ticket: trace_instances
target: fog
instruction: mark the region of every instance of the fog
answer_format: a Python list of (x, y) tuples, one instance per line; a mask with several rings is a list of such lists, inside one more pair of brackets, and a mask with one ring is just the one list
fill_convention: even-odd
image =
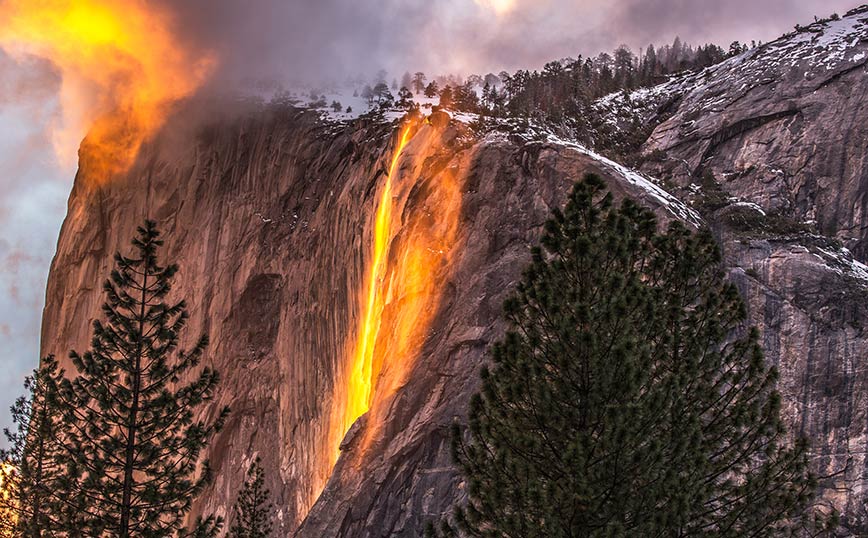
[[(423, 70), (430, 75), (481, 73), (540, 67), (549, 60), (608, 51), (623, 43), (633, 48), (669, 43), (677, 36), (692, 44), (714, 42), (726, 47), (731, 41), (770, 40), (802, 23), (856, 6), (856, 2), (833, 0), (297, 0), (150, 0), (162, 2), (171, 18), (180, 45), (203, 56), (213, 54), (219, 62), (207, 88), (228, 90), (260, 80), (291, 82), (339, 81), (347, 77), (369, 77), (381, 68), (398, 78), (405, 71)], [(5, 350), (0, 365), (6, 375), (0, 377), (0, 427), (8, 425), (9, 415), (4, 411), (19, 393), (24, 372), (38, 364), (39, 326), (47, 272), (63, 216), (65, 198), (73, 179), (74, 165), (57, 160), (50, 135), (58, 120), (58, 74), (48, 62), (31, 59), (13, 61), (0, 51), (0, 288), (0, 349)]]
[(636, 50), (649, 44), (669, 44), (677, 36), (692, 44), (714, 42), (726, 48), (732, 41), (771, 40), (792, 29), (793, 25), (854, 7), (856, 2), (837, 0), (495, 0), (320, 0), (313, 2), (270, 0), (171, 0), (179, 32), (202, 50), (216, 51), (222, 66), (215, 80), (218, 84), (267, 79), (290, 81), (338, 80), (350, 76), (368, 76), (383, 68), (395, 77), (406, 71), (422, 70), (431, 74), (467, 74), (540, 67), (548, 60), (594, 54), (626, 44)]

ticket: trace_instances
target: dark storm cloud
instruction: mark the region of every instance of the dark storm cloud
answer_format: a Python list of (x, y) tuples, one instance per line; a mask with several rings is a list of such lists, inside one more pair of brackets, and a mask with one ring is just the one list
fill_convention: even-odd
[(794, 24), (811, 22), (814, 15), (825, 16), (834, 11), (841, 13), (857, 4), (848, 0), (514, 0), (512, 9), (498, 14), (483, 1), (465, 0), (326, 0), (310, 1), (260, 0), (164, 0), (177, 15), (181, 34), (218, 54), (222, 67), (215, 79), (219, 83), (249, 79), (312, 80), (325, 77), (335, 79), (387, 69), (394, 75), (406, 70), (423, 69), (432, 72), (476, 72), (539, 66), (549, 60), (569, 56), (596, 54), (625, 43), (635, 48), (671, 42), (676, 35), (691, 43), (715, 42), (726, 47), (731, 41), (770, 40), (791, 29)]
[(622, 40), (631, 43), (658, 43), (679, 36), (690, 42), (715, 42), (721, 45), (726, 45), (735, 40), (746, 42), (753, 40), (769, 41), (792, 29), (796, 23), (806, 24), (812, 22), (814, 16), (825, 17), (836, 11), (840, 15), (859, 4), (855, 0), (736, 0), (714, 1), (678, 0), (624, 0), (618, 3), (608, 28), (611, 32), (619, 34)]

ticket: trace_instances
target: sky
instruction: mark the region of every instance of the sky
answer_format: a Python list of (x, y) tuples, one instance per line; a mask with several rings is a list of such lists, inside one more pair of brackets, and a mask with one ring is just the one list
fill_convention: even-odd
[(75, 169), (74, 162), (62, 167), (56, 157), (50, 138), (49, 128), (59, 113), (55, 97), (59, 82), (45, 65), (14, 62), (0, 50), (0, 352), (0, 427), (7, 427), (10, 421), (8, 408), (22, 392), (23, 377), (37, 364), (40, 325), (46, 279), (61, 222), (65, 214), (66, 199)]
[[(677, 36), (692, 44), (714, 42), (726, 48), (731, 41), (771, 40), (798, 24), (857, 6), (856, 1), (824, 0), (316, 0), (154, 0), (166, 10), (179, 44), (195, 56), (216, 58), (208, 87), (224, 87), (256, 80), (297, 81), (336, 80), (356, 76), (369, 76), (381, 68), (398, 78), (405, 71), (463, 75), (539, 67), (553, 59), (595, 54), (625, 44), (636, 50), (651, 43), (667, 44)], [(8, 408), (21, 391), (23, 376), (38, 363), (40, 324), (46, 279), (76, 168), (76, 147), (54, 147), (65, 112), (61, 104), (62, 72), (46, 60), (5, 54), (0, 45), (0, 294), (0, 428), (10, 425)], [(54, 0), (58, 3), (98, 4), (104, 0)], [(147, 0), (113, 0), (144, 5)], [(0, 16), (0, 34), (6, 22)], [(0, 7), (15, 0), (0, 0)]]
[(222, 75), (237, 77), (297, 76), (306, 79), (319, 75), (370, 74), (383, 67), (391, 73), (417, 70), (463, 74), (537, 67), (552, 59), (610, 50), (623, 43), (635, 48), (672, 42), (676, 35), (691, 43), (715, 42), (726, 47), (734, 40), (770, 40), (791, 29), (796, 22), (811, 22), (814, 15), (824, 17), (836, 10), (840, 14), (857, 5), (859, 0), (375, 0), (318, 0), (314, 2), (275, 0), (170, 0), (184, 26), (185, 36), (205, 49), (215, 50), (223, 62)]

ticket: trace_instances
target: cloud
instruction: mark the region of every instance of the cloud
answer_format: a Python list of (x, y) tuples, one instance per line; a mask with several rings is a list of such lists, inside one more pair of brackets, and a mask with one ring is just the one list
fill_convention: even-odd
[(736, 40), (747, 42), (754, 40), (769, 41), (792, 29), (795, 24), (812, 22), (814, 16), (825, 17), (836, 11), (842, 14), (857, 4), (851, 0), (729, 0), (725, 2), (688, 0), (623, 0), (618, 2), (606, 27), (610, 33), (623, 36), (622, 40), (629, 43), (645, 44), (671, 40), (676, 36), (693, 43), (712, 42), (725, 46)]
[[(23, 378), (38, 364), (42, 305), (44, 300), (46, 280), (60, 225), (64, 215), (65, 200), (75, 169), (62, 167), (58, 164), (51, 141), (50, 129), (57, 116), (56, 94), (59, 82), (50, 64), (30, 58), (15, 63), (0, 51), (0, 290), (0, 349), (4, 350), (0, 365), (4, 374), (0, 379), (0, 427), (9, 426), (11, 419), (8, 408), (22, 391)], [(0, 438), (0, 448), (6, 444)]]
[(771, 40), (797, 24), (811, 21), (814, 15), (824, 16), (835, 10), (841, 13), (853, 5), (851, 0), (606, 0), (383, 0), (376, 2), (352, 0), (321, 0), (314, 2), (275, 0), (163, 0), (177, 13), (177, 26), (197, 47), (216, 51), (223, 65), (216, 79), (219, 85), (250, 79), (312, 80), (372, 74), (383, 67), (396, 77), (406, 70), (422, 69), (435, 74), (480, 72), (539, 67), (549, 60), (578, 55), (592, 55), (624, 43), (636, 49), (650, 43), (667, 44), (677, 36), (691, 43), (715, 42), (725, 47), (732, 41)]
[(60, 77), (53, 65), (46, 60), (33, 56), (24, 56), (19, 59), (14, 59), (1, 49), (0, 50), (0, 94), (0, 106), (11, 103), (28, 103), (38, 105), (54, 97), (60, 89)]
[[(216, 53), (220, 63), (210, 85), (211, 89), (231, 88), (252, 79), (299, 81), (341, 80), (349, 76), (369, 76), (384, 67), (395, 77), (406, 71), (424, 70), (429, 74), (465, 74), (541, 67), (545, 62), (567, 56), (592, 55), (624, 43), (636, 49), (651, 43), (670, 43), (677, 34), (691, 43), (716, 42), (726, 47), (731, 40), (770, 40), (800, 23), (854, 6), (854, 0), (577, 0), (156, 0), (174, 15), (173, 26), (181, 47)], [(0, 289), (16, 291), (0, 295), (0, 347), (6, 351), (0, 365), (8, 374), (0, 378), (0, 427), (10, 422), (5, 409), (20, 391), (23, 375), (37, 363), (41, 309), (47, 275), (74, 170), (57, 162), (48, 132), (58, 119), (59, 72), (50, 63), (29, 56), (13, 60), (0, 50)]]

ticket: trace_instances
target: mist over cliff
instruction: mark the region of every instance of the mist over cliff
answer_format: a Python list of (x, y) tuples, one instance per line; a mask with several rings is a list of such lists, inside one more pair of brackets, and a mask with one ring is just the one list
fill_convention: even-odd
[(677, 36), (691, 43), (715, 42), (727, 46), (733, 41), (769, 41), (796, 24), (850, 9), (854, 4), (843, 0), (822, 3), (790, 0), (716, 2), (677, 0), (638, 1), (634, 0), (572, 2), (564, 0), (451, 0), (439, 3), (391, 0), (372, 5), (344, 0), (328, 0), (312, 3), (255, 0), (251, 2), (204, 2), (200, 0), (184, 0), (170, 3), (185, 38), (196, 42), (202, 50), (216, 50), (221, 60), (220, 81), (258, 79), (320, 83), (323, 79), (341, 81), (348, 77), (371, 76), (382, 68), (395, 77), (406, 71), (420, 70), (437, 75), (453, 73), (461, 75), (540, 67), (551, 59), (582, 55), (588, 56), (626, 44), (635, 49), (671, 41)]
[[(868, 530), (863, 500), (868, 379), (860, 364), (865, 358), (868, 282), (864, 219), (868, 169), (863, 159), (868, 13), (864, 8), (838, 20), (824, 21), (702, 71), (675, 77), (660, 86), (609, 96), (595, 104), (616, 129), (638, 123), (653, 128), (641, 145), (640, 173), (543, 126), (504, 121), (481, 133), (471, 128), (472, 116), (433, 111), (408, 120), (402, 112), (337, 119), (314, 107), (278, 103), (238, 108), (231, 117), (204, 117), (191, 106), (172, 119), (158, 137), (145, 145), (130, 171), (109, 184), (89, 183), (87, 163), (79, 169), (48, 286), (41, 347), (44, 354), (86, 347), (91, 319), (99, 314), (101, 276), (143, 218), (157, 219), (166, 231), (168, 256), (182, 266), (175, 292), (189, 301), (191, 333), (207, 332), (213, 337), (207, 359), (224, 377), (214, 409), (231, 404), (232, 417), (209, 451), (217, 477), (193, 511), (226, 515), (245, 468), (258, 455), (268, 469), (281, 533), (302, 537), (414, 536), (465, 497), (465, 485), (449, 455), (449, 425), (464, 415), (490, 344), (502, 335), (501, 304), (518, 279), (551, 209), (561, 206), (572, 183), (588, 172), (600, 173), (616, 196), (634, 198), (654, 211), (662, 223), (678, 219), (693, 227), (710, 226), (722, 244), (727, 272), (748, 302), (751, 323), (760, 328), (766, 359), (780, 369), (784, 414), (791, 433), (812, 440), (811, 465), (822, 477), (820, 502), (843, 513), (843, 531), (855, 536)], [(376, 304), (378, 333), (371, 340), (370, 408), (348, 422), (342, 419), (352, 397), (352, 373), (366, 322), (368, 298)]]

